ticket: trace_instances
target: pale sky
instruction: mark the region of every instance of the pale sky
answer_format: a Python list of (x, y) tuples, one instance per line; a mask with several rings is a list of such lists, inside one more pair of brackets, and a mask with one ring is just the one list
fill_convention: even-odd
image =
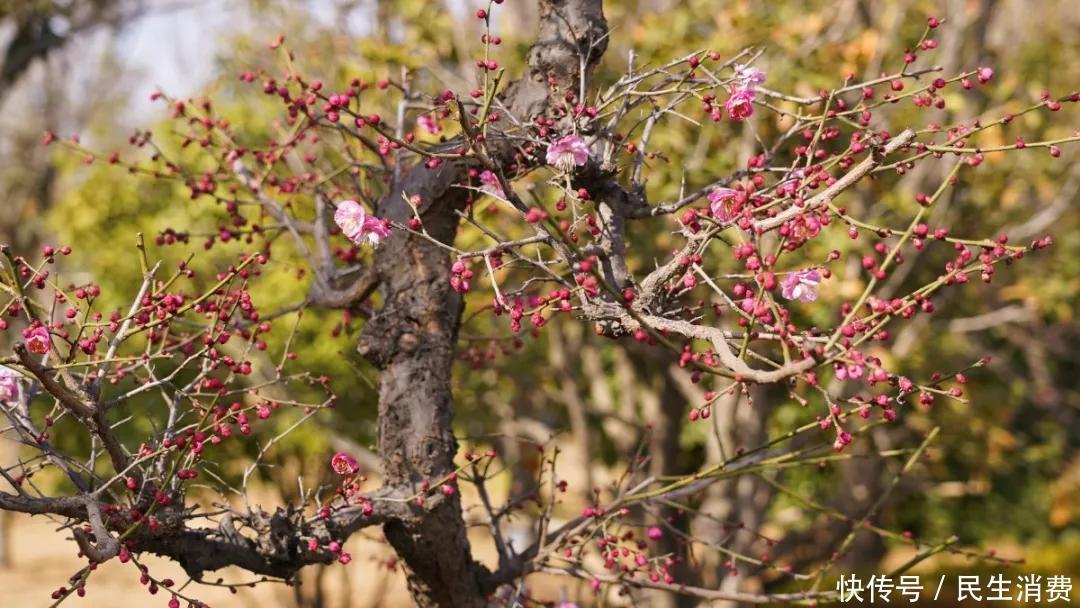
[[(172, 8), (175, 0), (151, 0), (169, 8), (152, 12), (128, 25), (118, 39), (120, 53), (124, 64), (137, 68), (141, 73), (136, 90), (132, 91), (132, 111), (140, 115), (153, 107), (147, 100), (150, 93), (159, 87), (174, 96), (185, 97), (196, 93), (214, 76), (215, 58), (228, 34), (254, 27), (249, 0), (187, 0), (185, 8)], [(294, 6), (303, 6), (317, 19), (328, 22), (334, 18), (333, 0), (293, 0)], [(457, 0), (447, 4), (459, 18), (486, 4), (486, 0)], [(360, 35), (371, 29), (364, 10), (355, 10), (350, 16), (347, 29)], [(267, 32), (264, 36), (269, 43), (277, 32)]]
[(249, 22), (246, 2), (234, 2), (218, 0), (191, 0), (191, 7), (163, 12), (152, 12), (126, 27), (118, 39), (118, 49), (123, 63), (137, 69), (140, 73), (135, 90), (131, 91), (132, 110), (140, 115), (153, 107), (148, 100), (150, 93), (159, 88), (174, 96), (185, 97), (196, 93), (214, 76), (214, 61), (226, 34)]
[[(100, 59), (108, 48), (113, 51), (120, 67), (127, 74), (123, 81), (128, 90), (118, 91), (120, 98), (126, 101), (121, 121), (124, 128), (144, 127), (162, 118), (162, 106), (149, 101), (150, 94), (159, 89), (177, 97), (195, 96), (216, 74), (216, 60), (230, 34), (250, 32), (256, 27), (266, 28), (266, 20), (255, 20), (249, 0), (147, 0), (148, 13), (126, 24), (118, 35), (104, 28), (78, 36), (64, 48), (48, 78), (62, 75), (67, 79), (75, 95), (94, 94), (89, 81), (83, 82), (86, 70), (101, 70)], [(0, 116), (0, 130), (25, 123), (27, 112), (34, 113), (39, 102), (32, 92), (45, 74), (38, 64), (20, 88), (32, 94), (5, 105), (5, 110)], [(335, 16), (334, 0), (291, 0), (292, 7), (307, 10), (312, 17), (330, 25)], [(359, 10), (352, 11), (344, 29), (360, 36), (371, 30), (370, 14), (362, 3)], [(478, 6), (487, 5), (486, 0), (454, 0), (447, 3), (458, 18), (467, 18)], [(252, 34), (269, 42), (280, 32), (261, 31)], [(0, 45), (12, 34), (11, 28), (0, 28)]]

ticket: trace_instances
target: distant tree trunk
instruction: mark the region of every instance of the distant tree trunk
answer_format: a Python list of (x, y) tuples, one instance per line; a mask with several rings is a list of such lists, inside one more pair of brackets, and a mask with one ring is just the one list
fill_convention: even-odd
[[(682, 433), (687, 400), (679, 389), (675, 377), (686, 372), (674, 365), (664, 368), (671, 361), (667, 355), (654, 349), (639, 348), (627, 349), (631, 359), (644, 383), (655, 377), (655, 391), (644, 414), (650, 425), (649, 440), (650, 476), (657, 477), (687, 474), (701, 464), (690, 459), (681, 459), (680, 437)], [(671, 575), (681, 583), (694, 586), (699, 583), (697, 574), (688, 564), (691, 555), (688, 543), (674, 533), (666, 532), (657, 543), (656, 552), (661, 555), (668, 554), (677, 562), (670, 567)], [(691, 519), (686, 511), (662, 504), (657, 510), (657, 518), (664, 521), (660, 525), (664, 527), (669, 526), (690, 537)], [(650, 592), (651, 604), (657, 608), (687, 608), (698, 605), (698, 599), (685, 595), (659, 590)]]

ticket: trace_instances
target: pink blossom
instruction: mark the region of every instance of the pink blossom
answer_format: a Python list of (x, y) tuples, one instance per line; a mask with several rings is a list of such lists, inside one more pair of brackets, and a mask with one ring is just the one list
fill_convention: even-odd
[(656, 541), (660, 540), (663, 536), (662, 530), (658, 527), (650, 527), (647, 531), (647, 536), (652, 540)]
[(735, 78), (740, 87), (752, 89), (757, 85), (764, 82), (766, 78), (766, 73), (747, 65), (737, 65), (735, 67)]
[(753, 314), (756, 304), (754, 297), (750, 295), (741, 300), (739, 303), (739, 307), (747, 314)]
[(390, 232), (389, 224), (384, 220), (368, 214), (362, 205), (353, 200), (346, 200), (339, 203), (334, 217), (335, 221), (347, 238), (359, 245), (366, 242), (376, 247), (381, 240), (389, 236)]
[(846, 380), (848, 376), (847, 373), (847, 368), (844, 364), (840, 363), (836, 363), (834, 366), (835, 375), (838, 380)]
[(978, 81), (982, 84), (989, 82), (992, 78), (994, 74), (994, 70), (989, 67), (980, 67), (977, 73), (977, 77)]
[(810, 302), (816, 300), (818, 295), (816, 289), (821, 280), (821, 274), (815, 269), (795, 271), (788, 274), (781, 283), (783, 297), (792, 300), (797, 299), (806, 302)]
[(789, 173), (786, 180), (779, 185), (777, 189), (777, 194), (781, 196), (789, 196), (794, 197), (797, 193), (801, 183), (804, 173), (802, 169), (798, 169)]
[(864, 366), (860, 364), (852, 364), (848, 365), (840, 363), (833, 365), (837, 380), (855, 380), (861, 378), (864, 374)]
[(48, 352), (51, 346), (50, 335), (47, 329), (43, 326), (38, 325), (23, 331), (23, 336), (26, 341), (27, 346), (30, 351), (39, 354), (43, 354)]
[(18, 397), (18, 382), (20, 375), (16, 372), (8, 367), (0, 366), (0, 403), (10, 401)]
[(735, 65), (735, 82), (730, 88), (730, 95), (725, 104), (725, 108), (732, 120), (740, 121), (750, 117), (753, 113), (753, 102), (756, 97), (756, 86), (764, 81), (766, 77), (765, 73), (750, 66)]
[(482, 185), (481, 189), (488, 194), (493, 196), (500, 197), (504, 197), (504, 192), (500, 183), (496, 175), (489, 170), (485, 170), (480, 173), (479, 178)]
[(578, 604), (571, 602), (567, 601), (563, 601), (558, 604), (556, 608), (579, 608)]
[(810, 214), (806, 214), (795, 219), (792, 229), (791, 236), (797, 239), (806, 240), (816, 236), (821, 232), (822, 224), (818, 217)]
[(331, 467), (337, 474), (345, 476), (356, 474), (359, 470), (359, 465), (356, 459), (352, 456), (344, 452), (336, 452), (331, 459)]
[(833, 445), (833, 449), (837, 452), (842, 451), (844, 447), (848, 445), (852, 442), (853, 438), (849, 432), (838, 429), (838, 433)]
[(731, 90), (731, 94), (725, 103), (725, 108), (732, 120), (741, 121), (749, 117), (753, 114), (753, 102), (756, 96), (755, 92), (752, 88), (746, 87), (736, 87)]
[(575, 135), (567, 135), (549, 146), (546, 153), (546, 163), (565, 171), (570, 171), (576, 166), (584, 165), (590, 156), (588, 148), (582, 139)]
[(736, 215), (737, 211), (736, 207), (738, 191), (730, 188), (718, 188), (711, 191), (707, 196), (710, 203), (710, 209), (714, 218), (722, 222), (730, 222)]
[(421, 114), (416, 121), (418, 125), (432, 135), (440, 133), (442, 130), (438, 122), (429, 114)]

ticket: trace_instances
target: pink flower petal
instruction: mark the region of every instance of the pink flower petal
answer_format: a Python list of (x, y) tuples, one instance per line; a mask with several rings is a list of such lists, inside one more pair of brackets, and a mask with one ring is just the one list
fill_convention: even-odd
[(756, 97), (756, 94), (753, 89), (745, 87), (737, 87), (731, 90), (731, 94), (725, 103), (725, 108), (732, 120), (741, 121), (750, 117), (753, 113), (753, 102)]
[(358, 245), (366, 243), (377, 246), (381, 240), (389, 236), (390, 232), (390, 225), (384, 220), (368, 214), (361, 204), (353, 200), (346, 200), (338, 203), (334, 218), (336, 223), (348, 239)]
[(573, 167), (583, 165), (588, 161), (589, 155), (588, 147), (582, 139), (575, 135), (569, 135), (560, 139), (548, 147), (546, 154), (546, 163), (565, 171), (571, 171)]

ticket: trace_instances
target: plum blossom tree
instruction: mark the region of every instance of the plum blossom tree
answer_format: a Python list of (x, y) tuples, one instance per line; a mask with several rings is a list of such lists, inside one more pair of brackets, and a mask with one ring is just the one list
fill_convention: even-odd
[[(928, 212), (991, 154), (1017, 152), (1057, 156), (1080, 136), (987, 147), (978, 138), (1028, 113), (1057, 111), (1080, 95), (1044, 96), (1020, 112), (944, 125), (895, 124), (891, 108), (943, 105), (945, 91), (973, 89), (995, 77), (989, 66), (951, 74), (918, 60), (936, 49), (934, 18), (896, 70), (867, 81), (847, 78), (814, 97), (796, 96), (753, 65), (765, 51), (748, 49), (730, 58), (705, 49), (630, 67), (625, 76), (602, 86), (591, 78), (610, 37), (600, 0), (539, 0), (539, 31), (524, 72), (512, 81), (496, 62), (499, 39), (486, 30), (476, 89), (419, 94), (400, 82), (326, 84), (296, 70), (283, 38), (271, 46), (285, 57), (282, 74), (248, 71), (240, 76), (280, 102), (288, 136), (247, 143), (209, 101), (159, 99), (168, 104), (184, 146), (201, 148), (201, 164), (170, 159), (148, 132), (131, 138), (149, 159), (99, 155), (72, 139), (44, 139), (154, 179), (181, 181), (196, 201), (221, 206), (231, 223), (205, 245), (239, 238), (250, 248), (226, 267), (207, 271), (196, 258), (168, 270), (138, 241), (143, 282), (132, 289), (129, 309), (110, 313), (95, 308), (97, 285), (64, 283), (49, 269), (71, 250), (47, 248), (36, 258), (3, 249), (1, 329), (20, 328), (22, 338), (0, 369), (0, 396), (8, 429), (34, 456), (0, 472), (14, 489), (0, 494), (0, 509), (62, 517), (87, 565), (53, 593), (55, 602), (85, 591), (97, 567), (114, 560), (135, 565), (171, 606), (201, 604), (191, 592), (156, 578), (138, 559), (146, 552), (174, 558), (194, 581), (226, 565), (290, 582), (305, 565), (351, 561), (345, 543), (362, 528), (379, 526), (405, 567), (410, 592), (417, 606), (519, 605), (529, 600), (526, 576), (540, 572), (584, 580), (591, 591), (657, 589), (695, 598), (757, 603), (808, 602), (834, 597), (821, 583), (863, 526), (873, 526), (874, 508), (853, 524), (831, 558), (802, 572), (760, 556), (728, 556), (729, 571), (746, 562), (789, 584), (790, 592), (754, 592), (703, 587), (687, 574), (687, 546), (717, 547), (656, 511), (702, 494), (721, 480), (846, 458), (847, 447), (874, 428), (942, 399), (962, 399), (966, 368), (914, 379), (895, 372), (883, 356), (895, 325), (934, 312), (935, 295), (964, 286), (1051, 244), (1049, 237), (1020, 244), (929, 225)], [(454, 432), (453, 371), (464, 313), (468, 306), (519, 333), (540, 331), (554, 319), (581, 323), (617, 344), (638, 343), (684, 368), (691, 382), (711, 387), (685, 418), (691, 425), (708, 419), (720, 400), (771, 385), (802, 404), (821, 404), (818, 420), (679, 476), (651, 475), (646, 452), (632, 454), (616, 485), (595, 492), (593, 505), (559, 523), (555, 515), (562, 491), (557, 448), (546, 449), (534, 488), (495, 505), (486, 487), (501, 455), (487, 446), (461, 450)], [(265, 335), (291, 311), (262, 310), (248, 289), (276, 264), (304, 266), (313, 278), (304, 307), (341, 308), (366, 317), (356, 350), (378, 370), (378, 488), (371, 485), (354, 454), (338, 452), (327, 465), (337, 476), (335, 487), (308, 489), (303, 502), (268, 511), (248, 504), (207, 512), (191, 496), (209, 455), (225, 442), (243, 442), (261, 422), (287, 408), (301, 411), (297, 425), (329, 407), (348, 407), (350, 395), (335, 395), (320, 370), (299, 370), (287, 339), (275, 364)], [(674, 200), (650, 200), (648, 178), (656, 134), (672, 121), (737, 121), (749, 130), (765, 115), (784, 127), (731, 174), (703, 176)], [(861, 217), (844, 206), (843, 195), (867, 179), (891, 180), (924, 164), (942, 164), (945, 176), (932, 193), (916, 195), (903, 217)], [(938, 278), (898, 296), (882, 289), (910, 251), (941, 250)], [(820, 291), (834, 289), (834, 268), (853, 255), (865, 273), (862, 287), (838, 309), (810, 314)], [(166, 407), (148, 433), (131, 443), (119, 429), (127, 404), (148, 393), (161, 393)], [(476, 560), (462, 512), (465, 488), (480, 504), (498, 559), (493, 568)], [(916, 466), (940, 432), (935, 428), (914, 445), (880, 454), (901, 460), (900, 475)], [(520, 547), (505, 534), (506, 520), (530, 509), (535, 541)], [(400, 96), (400, 112), (394, 122), (366, 109), (370, 95)], [(86, 437), (83, 451), (60, 449), (51, 434), (61, 423)], [(40, 490), (31, 479), (44, 468), (61, 472), (66, 483), (54, 494)], [(821, 241), (837, 231), (857, 242), (858, 252), (822, 251)], [(919, 560), (942, 550), (977, 555), (948, 540), (919, 546)], [(323, 398), (307, 402), (280, 396), (294, 385), (315, 389)], [(184, 245), (190, 235), (163, 230), (157, 241)], [(464, 249), (457, 243), (466, 231), (488, 244)], [(487, 25), (498, 0), (476, 16)], [(674, 249), (651, 242), (661, 232)], [(410, 124), (440, 141), (418, 138)]]

